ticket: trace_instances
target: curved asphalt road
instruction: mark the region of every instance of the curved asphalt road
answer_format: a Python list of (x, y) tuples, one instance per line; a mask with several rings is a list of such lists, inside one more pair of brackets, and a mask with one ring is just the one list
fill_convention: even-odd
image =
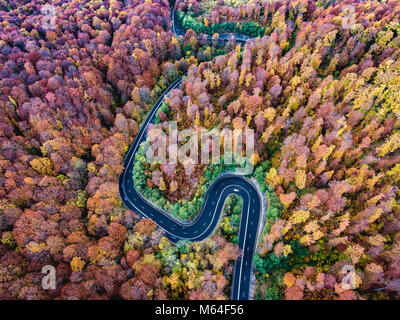
[[(182, 77), (173, 83), (163, 94), (154, 105), (141, 127), (126, 155), (124, 162), (125, 169), (119, 179), (119, 189), (122, 200), (128, 208), (151, 219), (161, 228), (165, 230), (165, 234), (168, 239), (176, 244), (179, 240), (200, 241), (212, 235), (219, 222), (225, 200), (230, 194), (237, 194), (243, 198), (243, 206), (239, 229), (239, 239), (238, 244), (242, 252), (235, 264), (233, 277), (232, 300), (248, 300), (250, 296), (250, 287), (253, 256), (257, 241), (258, 230), (260, 221), (262, 204), (257, 188), (251, 180), (244, 177), (232, 174), (223, 175), (211, 184), (206, 193), (204, 204), (196, 218), (189, 223), (183, 223), (172, 217), (166, 212), (156, 208), (142, 197), (135, 189), (132, 174), (135, 155), (140, 146), (146, 139), (146, 131), (148, 124), (152, 122), (166, 95), (172, 90), (179, 87), (182, 82)], [(171, 13), (173, 25), (173, 32), (177, 35), (183, 34), (180, 27), (175, 24), (175, 13), (172, 9)], [(226, 41), (232, 35), (221, 35), (221, 41)], [(236, 41), (243, 43), (248, 39), (243, 35)]]

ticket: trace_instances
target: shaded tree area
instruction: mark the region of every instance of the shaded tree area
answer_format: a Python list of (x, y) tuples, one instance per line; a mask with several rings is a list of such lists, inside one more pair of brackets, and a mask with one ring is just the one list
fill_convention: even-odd
[(192, 29), (199, 34), (204, 33), (211, 35), (215, 33), (238, 33), (254, 37), (264, 35), (267, 28), (266, 16), (271, 9), (267, 2), (249, 1), (209, 1), (205, 0), (201, 1), (177, 1), (175, 7), (177, 10), (177, 17), (182, 26), (186, 29)]
[(242, 198), (235, 194), (231, 194), (226, 200), (224, 205), (223, 216), (220, 226), (220, 231), (223, 236), (229, 241), (236, 244), (238, 243), (238, 237), (240, 221), (241, 214), (242, 212), (243, 202)]

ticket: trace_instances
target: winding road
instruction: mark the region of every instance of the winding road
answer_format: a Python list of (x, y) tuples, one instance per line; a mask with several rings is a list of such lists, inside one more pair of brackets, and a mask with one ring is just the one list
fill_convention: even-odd
[[(139, 150), (140, 144), (146, 140), (148, 123), (152, 123), (159, 108), (170, 91), (180, 86), (183, 78), (179, 78), (165, 91), (155, 104), (142, 124), (140, 129), (129, 149), (124, 160), (124, 171), (119, 178), (119, 190), (122, 200), (128, 208), (152, 220), (165, 231), (165, 235), (171, 242), (176, 243), (181, 240), (202, 241), (213, 234), (219, 222), (225, 200), (231, 194), (237, 194), (243, 198), (243, 205), (239, 229), (239, 236), (238, 245), (242, 252), (241, 256), (236, 261), (233, 276), (233, 281), (231, 299), (236, 300), (248, 300), (251, 296), (250, 292), (254, 251), (256, 247), (262, 209), (262, 201), (256, 185), (250, 179), (233, 174), (223, 174), (211, 184), (206, 192), (204, 204), (194, 220), (188, 223), (184, 223), (174, 218), (166, 212), (155, 207), (140, 195), (135, 188), (133, 178), (133, 172), (135, 154)], [(182, 29), (176, 24), (175, 11), (171, 9), (172, 29), (176, 36), (183, 34)], [(234, 36), (237, 42), (243, 43), (249, 38), (245, 36)], [(220, 35), (220, 41), (227, 41), (231, 35)]]

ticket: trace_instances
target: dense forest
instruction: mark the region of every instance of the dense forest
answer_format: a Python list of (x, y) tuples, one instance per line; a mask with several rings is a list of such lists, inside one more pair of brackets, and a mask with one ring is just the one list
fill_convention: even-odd
[[(238, 254), (236, 247), (219, 235), (202, 243), (183, 243), (179, 248), (169, 243), (149, 219), (139, 220), (135, 213), (124, 208), (118, 193), (118, 175), (123, 171), (122, 160), (141, 122), (154, 101), (179, 73), (185, 73), (196, 57), (186, 59), (182, 55), (183, 39), (179, 43), (170, 30), (169, 3), (164, 1), (53, 1), (56, 8), (56, 29), (45, 30), (41, 25), (45, 16), (41, 9), (47, 1), (0, 1), (0, 187), (0, 299), (106, 299), (113, 298), (136, 299), (197, 298), (228, 298), (232, 264)], [(51, 265), (56, 268), (57, 289), (44, 291), (41, 285), (43, 265)]]
[[(385, 3), (347, 1), (322, 5), (311, 1), (286, 1), (251, 3), (233, 8), (221, 1), (207, 17), (202, 16), (212, 27), (222, 19), (260, 19), (260, 10), (269, 14), (263, 16), (264, 35), (248, 41), (245, 46), (238, 45), (226, 54), (215, 57), (212, 61), (190, 66), (181, 88), (172, 91), (158, 115), (162, 122), (177, 119), (179, 128), (253, 128), (257, 134), (256, 149), (253, 159), (257, 165), (254, 175), (270, 203), (255, 260), (257, 271), (257, 299), (305, 299), (338, 298), (347, 299), (366, 298), (377, 299), (395, 297), (399, 291), (398, 255), (399, 237), (399, 181), (400, 139), (399, 103), (400, 5), (396, 0)], [(188, 172), (182, 163), (175, 167), (146, 164), (146, 169), (141, 172), (148, 176), (147, 185), (157, 190), (168, 203), (189, 203), (189, 207), (208, 181), (208, 172), (216, 166), (197, 165)], [(357, 273), (353, 290), (342, 290), (343, 267), (352, 265)], [(203, 2), (183, 1), (176, 6), (190, 17), (194, 11), (201, 16)], [(354, 4), (354, 25), (350, 28), (343, 27), (346, 12), (341, 9), (347, 4)], [(171, 210), (178, 218), (188, 218), (181, 211)]]
[[(199, 243), (183, 242), (176, 246), (169, 242), (150, 219), (142, 219), (123, 205), (118, 193), (118, 176), (123, 170), (123, 159), (145, 116), (161, 93), (180, 75), (187, 74), (181, 87), (172, 91), (158, 115), (159, 123), (175, 119), (181, 129), (194, 126), (208, 128), (253, 128), (257, 135), (254, 175), (269, 204), (255, 260), (257, 281), (256, 299), (398, 299), (400, 292), (400, 5), (399, 1), (316, 1), (310, 0), (250, 1), (239, 6), (233, 1), (205, 1), (181, 0), (176, 5), (180, 21), (187, 30), (185, 36), (175, 37), (171, 30), (170, 3), (166, 0), (54, 0), (55, 28), (45, 28), (44, 0), (0, 0), (0, 299), (229, 299), (233, 265), (240, 252), (235, 244), (241, 207), (240, 199), (229, 198), (220, 227), (212, 238)], [(160, 205), (168, 205), (183, 219), (201, 204), (205, 188), (226, 167), (198, 165), (187, 173), (181, 164), (174, 168), (148, 164), (137, 158), (136, 173), (149, 197), (154, 196)], [(217, 32), (239, 32), (255, 37), (242, 46), (230, 41), (220, 46)], [(41, 284), (44, 265), (55, 266), (57, 276), (57, 289), (44, 290)], [(357, 274), (355, 288), (344, 290), (341, 285), (345, 265), (353, 265)], [(343, 28), (344, 5), (352, 5), (354, 22), (351, 28)], [(213, 43), (206, 42), (203, 32), (213, 34)]]

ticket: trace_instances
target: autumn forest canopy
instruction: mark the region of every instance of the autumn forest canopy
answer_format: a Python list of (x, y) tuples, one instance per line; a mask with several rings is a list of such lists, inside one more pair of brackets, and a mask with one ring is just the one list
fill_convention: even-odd
[[(179, 0), (175, 2), (164, 0), (53, 0), (56, 22), (53, 28), (43, 28), (45, 0), (0, 0), (0, 299), (230, 299), (234, 262), (240, 254), (237, 241), (242, 205), (241, 198), (232, 196), (227, 199), (219, 226), (212, 237), (202, 242), (182, 242), (176, 246), (167, 240), (153, 222), (126, 208), (118, 191), (124, 156), (153, 104), (176, 79), (183, 76), (182, 85), (171, 91), (156, 116), (156, 122), (168, 135), (168, 121), (176, 121), (179, 129), (253, 129), (256, 137), (252, 173), (268, 203), (254, 259), (256, 280), (255, 299), (398, 299), (400, 292), (400, 2), (393, 0), (384, 1), (284, 0)], [(152, 203), (182, 220), (193, 219), (203, 203), (206, 189), (222, 172), (233, 170), (235, 166), (198, 164), (188, 171), (184, 164), (170, 165), (147, 162), (142, 148), (136, 155), (133, 176), (137, 190)], [(46, 290), (41, 286), (42, 268), (46, 265), (54, 266), (57, 274), (56, 289)], [(226, 32), (250, 37), (244, 44), (217, 41)], [(173, 34), (170, 14), (171, 5), (176, 9), (177, 24), (186, 32), (181, 37)], [(346, 266), (353, 267), (355, 277), (350, 288), (342, 286)]]

